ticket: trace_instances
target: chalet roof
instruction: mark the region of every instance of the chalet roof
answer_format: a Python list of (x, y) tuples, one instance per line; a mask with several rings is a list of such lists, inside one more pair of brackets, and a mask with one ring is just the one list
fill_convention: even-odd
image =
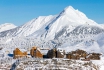
[(33, 47), (31, 48), (33, 49), (37, 49), (37, 47), (35, 46)]
[(48, 49), (42, 49), (41, 47), (41, 49), (38, 47), (35, 46), (30, 49), (36, 49), (42, 53), (40, 54), (46, 55), (48, 51)]
[(21, 49), (17, 48), (14, 50), (18, 50), (22, 52), (26, 52), (26, 50), (25, 49)]

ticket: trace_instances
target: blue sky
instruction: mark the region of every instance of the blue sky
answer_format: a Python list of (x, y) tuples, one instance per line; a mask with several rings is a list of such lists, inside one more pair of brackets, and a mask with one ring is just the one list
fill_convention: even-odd
[(98, 23), (104, 23), (104, 0), (0, 0), (0, 24), (6, 23), (9, 22), (7, 23), (12, 23), (18, 26), (23, 24), (39, 16), (42, 16), (55, 15), (61, 12), (64, 8), (68, 6), (72, 6), (76, 9), (77, 9), (87, 15), (87, 17), (93, 20)]

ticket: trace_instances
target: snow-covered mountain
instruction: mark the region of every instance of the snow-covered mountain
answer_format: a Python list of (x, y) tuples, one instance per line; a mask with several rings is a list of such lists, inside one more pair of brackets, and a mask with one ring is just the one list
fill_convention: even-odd
[(25, 24), (10, 30), (0, 32), (0, 47), (5, 47), (10, 49), (10, 48), (12, 49), (16, 47), (24, 48), (26, 49), (33, 46), (38, 46), (42, 48), (51, 48), (56, 47), (65, 49), (67, 52), (71, 50), (75, 50), (79, 48), (84, 50), (89, 51), (87, 52), (94, 51), (104, 53), (102, 50), (104, 49), (104, 33), (104, 29), (103, 27), (92, 20), (88, 18), (87, 17), (86, 15), (78, 10), (75, 10), (73, 7), (69, 6), (62, 11), (62, 12), (57, 15), (41, 16), (30, 21)]
[(88, 25), (97, 25), (97, 23), (92, 20), (88, 19), (86, 16), (86, 15), (79, 11), (74, 9), (73, 7), (69, 6), (63, 10), (60, 14), (52, 16), (53, 15), (47, 16), (41, 16), (32, 20), (25, 24), (21, 26), (7, 32), (8, 31), (3, 32), (4, 35), (2, 36), (12, 36), (10, 35), (15, 36), (22, 36), (20, 35), (28, 36), (32, 36), (30, 35), (37, 37), (41, 37), (46, 38), (52, 40), (50, 39), (54, 39), (55, 35), (55, 33), (56, 33), (61, 30), (65, 27), (68, 26), (72, 27), (71, 30), (73, 27), (71, 26), (83, 25), (81, 24)]
[(4, 23), (6, 24), (1, 24), (0, 27), (0, 32), (12, 29), (18, 27), (13, 24), (9, 23)]
[(101, 25), (104, 29), (104, 24), (100, 24)]

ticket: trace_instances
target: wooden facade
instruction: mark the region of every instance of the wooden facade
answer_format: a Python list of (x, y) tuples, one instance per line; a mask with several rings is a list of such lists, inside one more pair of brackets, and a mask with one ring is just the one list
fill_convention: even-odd
[(100, 60), (100, 55), (102, 54), (96, 53), (92, 53), (88, 54), (86, 51), (82, 50), (79, 50), (78, 48), (78, 50), (70, 52), (67, 54), (66, 53), (66, 58), (71, 59), (80, 60), (78, 59), (84, 58), (81, 60)]
[(88, 55), (86, 51), (82, 50), (79, 50), (78, 48), (78, 50), (70, 52), (67, 54), (66, 53), (66, 58), (71, 59), (78, 59), (82, 58), (86, 59), (87, 54)]
[[(88, 54), (87, 52), (83, 50), (78, 50), (80, 49), (73, 51), (70, 52), (66, 54), (64, 53), (66, 52), (61, 50), (61, 52), (59, 49), (53, 48), (55, 49), (47, 50), (48, 54), (47, 52), (46, 55), (44, 57), (47, 58), (65, 58), (79, 60), (79, 59), (84, 60), (100, 60), (100, 55), (102, 54), (96, 53), (92, 53)], [(33, 57), (39, 58), (43, 58), (43, 56), (44, 55), (40, 49), (36, 47), (32, 47), (30, 51), (30, 55)], [(27, 52), (24, 52), (20, 51), (17, 47), (13, 52), (13, 57), (14, 59), (23, 57), (27, 57)], [(43, 49), (42, 48), (42, 50), (43, 50)]]
[(64, 54), (60, 54), (62, 53), (56, 49), (52, 49), (48, 51), (47, 56), (49, 58), (64, 58)]
[(87, 58), (87, 59), (96, 60), (100, 60), (100, 55), (102, 54), (96, 53), (90, 53)]
[(32, 47), (32, 49), (30, 51), (30, 55), (33, 57), (39, 58), (43, 58), (43, 54), (38, 50), (40, 49), (36, 47)]
[(27, 52), (21, 52), (17, 47), (13, 52), (13, 57), (14, 59), (18, 58), (25, 57), (27, 56)]

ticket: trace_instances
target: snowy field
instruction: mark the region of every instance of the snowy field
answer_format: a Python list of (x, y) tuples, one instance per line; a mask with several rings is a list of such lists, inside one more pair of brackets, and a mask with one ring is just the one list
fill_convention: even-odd
[(103, 56), (101, 60), (94, 60), (86, 61), (78, 60), (74, 60), (59, 58), (48, 59), (38, 58), (25, 58), (15, 59), (15, 60), (11, 58), (7, 58), (3, 59), (0, 60), (0, 70), (11, 70), (9, 69), (16, 70), (104, 70), (104, 59)]

